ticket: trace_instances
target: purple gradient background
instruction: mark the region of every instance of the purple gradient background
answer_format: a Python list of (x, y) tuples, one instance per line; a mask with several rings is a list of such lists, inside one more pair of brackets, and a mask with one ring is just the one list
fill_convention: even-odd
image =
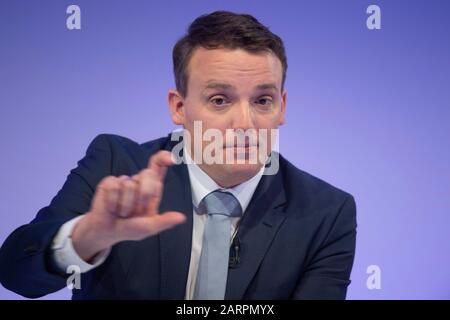
[[(46, 206), (63, 184), (70, 170), (83, 155), (89, 142), (99, 133), (116, 133), (141, 142), (163, 136), (175, 128), (170, 120), (166, 99), (167, 90), (174, 86), (171, 61), (171, 47), (197, 15), (220, 9), (251, 13), (284, 39), (289, 59), (287, 123), (281, 130), (280, 151), (297, 166), (353, 194), (358, 206), (358, 233), (357, 250), (348, 299), (450, 299), (450, 147), (450, 1), (263, 1), (259, 0), (199, 1), (114, 1), (60, 0), (46, 1), (0, 0), (0, 114), (1, 145), (0, 243), (19, 225), (29, 222), (41, 207)], [(82, 13), (82, 31), (68, 31), (65, 25), (68, 4), (80, 5)], [(366, 7), (377, 3), (382, 9), (382, 30), (371, 31), (366, 28)], [(382, 273), (382, 289), (369, 291), (366, 286), (366, 267), (373, 264), (380, 265)], [(70, 297), (70, 290), (65, 289), (45, 299), (65, 299)], [(22, 298), (0, 287), (0, 299), (18, 299)]]

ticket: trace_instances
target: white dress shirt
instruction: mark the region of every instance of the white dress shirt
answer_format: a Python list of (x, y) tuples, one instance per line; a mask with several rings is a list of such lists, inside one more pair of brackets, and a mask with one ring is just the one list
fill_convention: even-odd
[[(232, 188), (227, 189), (221, 187), (198, 166), (192, 160), (188, 152), (184, 148), (183, 153), (186, 157), (191, 187), (193, 207), (196, 208), (204, 197), (210, 193), (218, 189), (229, 192), (235, 196), (239, 202), (244, 213), (263, 174), (264, 167), (254, 176), (250, 179)], [(193, 217), (193, 224), (192, 243), (190, 264), (186, 288), (185, 300), (192, 300), (194, 292), (199, 262), (202, 246), (204, 228), (208, 215), (200, 215), (196, 213), (194, 208)], [(240, 219), (239, 217), (231, 217), (231, 226), (230, 245), (238, 223)]]
[[(185, 148), (183, 151), (187, 165), (190, 181), (193, 207), (193, 222), (192, 243), (190, 263), (188, 277), (186, 287), (185, 299), (189, 300), (193, 299), (198, 267), (202, 246), (204, 228), (208, 215), (200, 215), (195, 212), (195, 209), (204, 197), (213, 191), (218, 189), (232, 193), (238, 200), (244, 213), (262, 176), (264, 171), (264, 167), (254, 176), (248, 180), (232, 188), (222, 188), (197, 165), (192, 160)], [(73, 247), (71, 240), (71, 236), (73, 229), (78, 221), (83, 216), (79, 216), (65, 223), (59, 230), (52, 242), (53, 257), (57, 267), (64, 273), (70, 265), (74, 265), (78, 266), (81, 273), (86, 272), (102, 264), (110, 253), (111, 247), (97, 254), (91, 263), (87, 263), (78, 255)], [(238, 216), (231, 218), (231, 225), (230, 244), (236, 229), (237, 225), (240, 219)]]

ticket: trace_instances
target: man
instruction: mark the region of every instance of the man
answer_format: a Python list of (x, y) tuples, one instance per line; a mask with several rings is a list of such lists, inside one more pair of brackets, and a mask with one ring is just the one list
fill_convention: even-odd
[[(191, 24), (187, 34), (174, 46), (173, 55), (176, 90), (169, 90), (168, 99), (172, 121), (185, 129), (181, 144), (169, 136), (140, 144), (123, 137), (103, 134), (95, 138), (88, 147), (86, 155), (71, 172), (62, 188), (48, 206), (40, 210), (32, 222), (15, 230), (4, 243), (0, 252), (0, 279), (3, 286), (26, 297), (39, 297), (64, 288), (72, 266), (81, 272), (80, 288), (73, 289), (73, 299), (345, 299), (354, 257), (356, 234), (356, 211), (353, 196), (296, 168), (272, 149), (274, 137), (258, 135), (265, 130), (275, 130), (285, 122), (286, 94), (284, 87), (287, 65), (283, 41), (251, 16), (224, 12), (215, 12), (198, 18)], [(211, 140), (204, 137), (212, 132), (222, 134), (223, 140), (216, 137), (211, 154), (216, 161), (206, 160), (206, 150)], [(250, 131), (257, 133), (241, 139), (228, 138), (227, 133)], [(250, 161), (250, 156), (256, 152), (264, 157), (255, 162)], [(268, 173), (268, 163), (276, 164), (276, 172)], [(225, 161), (226, 155), (231, 155), (231, 162)], [(174, 157), (176, 148), (181, 158)]]

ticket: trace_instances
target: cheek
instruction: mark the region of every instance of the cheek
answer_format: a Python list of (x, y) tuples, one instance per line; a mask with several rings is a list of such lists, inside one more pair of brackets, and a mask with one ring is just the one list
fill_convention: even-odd
[(217, 129), (224, 133), (227, 128), (229, 128), (228, 122), (227, 118), (223, 116), (216, 113), (211, 113), (201, 108), (197, 107), (196, 109), (192, 108), (186, 112), (186, 128), (190, 129), (190, 131), (194, 131), (194, 127), (198, 129), (201, 125), (202, 134), (209, 129)]
[(210, 112), (205, 104), (200, 100), (186, 100), (185, 106), (185, 110), (186, 120), (189, 122), (193, 123), (193, 121), (200, 120), (203, 122), (213, 122), (216, 117), (215, 116), (215, 115)]
[(198, 117), (201, 113), (199, 109), (196, 105), (192, 103), (186, 102), (185, 107), (185, 115), (186, 121), (190, 123), (197, 119)]
[(255, 124), (256, 128), (263, 129), (263, 128), (268, 129), (273, 129), (278, 127), (281, 118), (281, 114), (277, 113), (275, 114), (270, 114), (260, 115), (255, 117)]

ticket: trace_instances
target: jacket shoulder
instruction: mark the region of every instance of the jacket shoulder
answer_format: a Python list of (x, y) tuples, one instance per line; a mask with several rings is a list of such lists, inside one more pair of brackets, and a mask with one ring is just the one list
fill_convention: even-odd
[(170, 135), (141, 143), (120, 135), (107, 133), (103, 133), (98, 135), (93, 139), (88, 148), (95, 147), (107, 147), (113, 150), (120, 149), (131, 152), (145, 152), (154, 153), (160, 150), (169, 148), (170, 142)]
[(91, 158), (103, 158), (103, 166), (107, 166), (110, 168), (108, 172), (115, 175), (122, 174), (129, 174), (130, 168), (136, 168), (134, 170), (148, 166), (148, 160), (152, 155), (160, 150), (167, 149), (170, 147), (170, 136), (163, 137), (141, 143), (120, 135), (107, 133), (101, 133), (92, 140), (87, 148), (86, 155)]
[(159, 138), (142, 143), (137, 142), (129, 138), (120, 135), (107, 133), (101, 133), (96, 136), (89, 145), (98, 146), (108, 146), (111, 148), (119, 148), (131, 149), (133, 148), (150, 150), (148, 149), (163, 149), (167, 144), (170, 139), (169, 136)]
[(305, 208), (312, 207), (316, 209), (329, 207), (330, 206), (342, 206), (343, 202), (350, 201), (354, 202), (354, 198), (350, 193), (339, 188), (305, 171), (298, 168), (280, 155), (280, 166), (282, 173), (288, 200), (296, 205)]

